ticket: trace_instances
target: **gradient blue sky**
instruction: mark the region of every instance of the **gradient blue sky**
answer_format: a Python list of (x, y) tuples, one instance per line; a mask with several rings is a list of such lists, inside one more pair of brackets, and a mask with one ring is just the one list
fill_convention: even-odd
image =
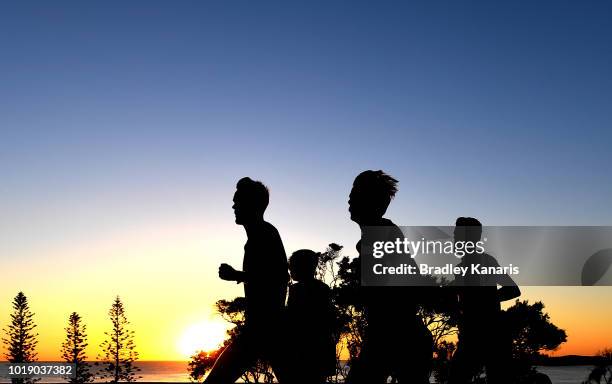
[[(488, 225), (612, 225), (611, 117), (612, 113), (612, 3), (608, 1), (409, 2), (313, 1), (302, 2), (16, 1), (0, 3), (0, 257), (17, 270), (17, 262), (48, 263), (50, 255), (70, 249), (98, 248), (135, 236), (144, 244), (164, 236), (201, 245), (199, 256), (217, 263), (223, 255), (211, 255), (210, 242), (219, 242), (213, 250), (239, 261), (244, 234), (233, 223), (231, 200), (236, 179), (248, 175), (266, 182), (272, 191), (269, 219), (279, 227), (289, 251), (304, 247), (320, 249), (333, 240), (352, 249), (360, 233), (348, 218), (346, 201), (353, 177), (363, 169), (384, 169), (400, 180), (400, 190), (388, 216), (401, 225), (450, 225), (458, 215), (474, 215)], [(207, 269), (202, 278), (213, 280), (216, 270)], [(169, 252), (154, 263), (181, 256)]]
[(346, 197), (353, 175), (366, 168), (383, 168), (401, 180), (401, 192), (391, 213), (400, 224), (448, 224), (458, 214), (473, 214), (489, 224), (612, 224), (610, 126), (612, 114), (612, 7), (609, 2), (437, 2), (430, 4), (355, 2), (260, 3), (244, 2), (25, 2), (3, 2), (0, 9), (1, 80), (0, 94), (2, 187), (0, 198), (3, 247), (29, 240), (24, 228), (41, 242), (54, 239), (59, 212), (75, 216), (62, 230), (103, 232), (124, 222), (145, 221), (177, 215), (203, 219), (211, 213), (228, 218), (232, 184), (242, 174), (260, 178), (272, 187), (274, 214), (299, 213), (297, 227), (327, 233), (346, 222)]

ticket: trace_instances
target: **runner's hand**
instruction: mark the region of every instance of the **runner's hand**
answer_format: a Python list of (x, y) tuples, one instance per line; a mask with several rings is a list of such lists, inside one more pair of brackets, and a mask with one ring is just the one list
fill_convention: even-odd
[(237, 274), (235, 269), (231, 266), (227, 264), (224, 263), (220, 265), (219, 270), (219, 277), (223, 280), (232, 281), (236, 281), (236, 276)]

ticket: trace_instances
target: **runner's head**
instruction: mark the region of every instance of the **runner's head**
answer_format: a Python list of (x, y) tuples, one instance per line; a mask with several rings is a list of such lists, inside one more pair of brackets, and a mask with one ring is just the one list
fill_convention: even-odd
[(353, 185), (349, 198), (349, 210), (352, 220), (359, 224), (366, 224), (371, 221), (382, 218), (386, 211), (392, 199), (398, 190), (397, 186), (398, 180), (387, 174), (381, 170), (376, 171), (372, 170), (367, 170), (358, 175), (355, 179)]
[(454, 232), (454, 237), (455, 241), (471, 242), (475, 243), (480, 241), (482, 233), (482, 225), (478, 219), (470, 217), (460, 217), (456, 219), (456, 224)]
[(292, 279), (296, 281), (302, 281), (312, 279), (314, 278), (319, 259), (319, 254), (311, 250), (305, 249), (296, 251), (292, 254), (289, 260), (289, 267)]
[(269, 192), (267, 187), (262, 182), (253, 180), (248, 177), (244, 177), (238, 181), (233, 199), (233, 208), (235, 215), (235, 222), (238, 224), (247, 224), (251, 222), (263, 219), (263, 215), (269, 203)]

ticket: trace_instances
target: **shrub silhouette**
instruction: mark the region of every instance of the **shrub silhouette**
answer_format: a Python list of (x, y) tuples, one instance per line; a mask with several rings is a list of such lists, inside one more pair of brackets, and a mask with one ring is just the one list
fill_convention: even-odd
[(188, 369), (190, 380), (194, 382), (201, 382), (206, 374), (212, 367), (223, 349), (221, 348), (216, 350), (207, 352), (208, 351), (200, 351), (191, 356), (190, 361), (188, 364)]
[(590, 373), (586, 381), (583, 382), (583, 384), (612, 384), (612, 348), (606, 348), (598, 353), (599, 358), (600, 357), (599, 361)]

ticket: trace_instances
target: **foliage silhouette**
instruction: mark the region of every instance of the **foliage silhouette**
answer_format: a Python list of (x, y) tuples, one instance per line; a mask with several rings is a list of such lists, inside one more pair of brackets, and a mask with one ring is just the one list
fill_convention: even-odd
[(593, 368), (588, 377), (587, 380), (582, 383), (585, 384), (612, 384), (612, 348), (607, 348), (597, 353), (600, 358), (598, 364)]
[[(336, 376), (329, 378), (330, 382), (339, 383), (346, 379), (346, 368), (338, 356), (348, 352), (349, 361), (359, 354), (366, 320), (363, 314), (363, 306), (357, 291), (360, 283), (358, 259), (343, 256), (341, 252), (342, 248), (324, 255), (331, 250), (331, 244), (319, 259), (325, 262), (319, 264), (318, 275), (331, 282), (333, 302), (336, 310), (336, 331), (340, 339), (337, 348), (337, 367)], [(533, 382), (537, 374), (533, 369), (533, 361), (541, 352), (553, 350), (566, 340), (565, 332), (551, 323), (549, 315), (543, 312), (544, 306), (541, 302), (530, 304), (526, 301), (517, 300), (513, 306), (504, 311), (513, 341), (513, 354), (517, 368), (520, 368), (523, 382)], [(450, 358), (456, 346), (450, 339), (457, 333), (457, 309), (441, 297), (439, 301), (420, 306), (419, 310), (433, 334), (436, 343), (433, 375), (438, 383), (445, 383), (448, 379), (448, 367)], [(244, 311), (246, 304), (244, 297), (239, 297), (233, 300), (219, 300), (216, 304), (217, 310), (225, 320), (235, 325), (228, 333), (228, 340), (236, 336), (244, 325)], [(249, 371), (242, 379), (246, 382), (264, 382), (268, 377), (269, 367), (260, 366)], [(204, 367), (211, 365), (205, 354), (191, 359)], [(220, 351), (210, 352), (213, 356)], [(295, 347), (288, 344), (287, 348)], [(335, 264), (332, 269), (330, 263)]]
[[(10, 324), (4, 329), (6, 336), (2, 341), (7, 351), (4, 355), (8, 362), (13, 363), (28, 363), (37, 361), (37, 354), (36, 350), (38, 333), (34, 333), (34, 329), (38, 326), (33, 321), (34, 314), (30, 310), (27, 298), (23, 292), (19, 292), (14, 299), (12, 304), (13, 312), (10, 316), (11, 320)], [(40, 380), (28, 378), (24, 379), (14, 378), (10, 380), (14, 384), (26, 384), (33, 383)]]
[(133, 382), (140, 378), (136, 373), (141, 370), (133, 364), (138, 358), (138, 353), (134, 341), (134, 331), (128, 329), (129, 323), (126, 316), (124, 306), (119, 296), (117, 296), (108, 312), (112, 325), (111, 331), (105, 332), (107, 339), (99, 345), (102, 349), (102, 355), (97, 358), (104, 367), (101, 372), (101, 378), (109, 378), (111, 383), (126, 382)]
[(86, 326), (82, 322), (81, 316), (74, 312), (69, 316), (68, 325), (65, 329), (66, 333), (66, 337), (61, 347), (61, 356), (66, 362), (75, 364), (75, 377), (71, 377), (68, 383), (79, 384), (93, 382), (94, 375), (90, 371), (90, 367), (86, 360), (87, 356), (85, 350), (88, 345), (86, 331)]
[(433, 374), (436, 383), (447, 383), (450, 378), (450, 369), (451, 359), (453, 354), (456, 349), (456, 344), (450, 341), (445, 340), (441, 340), (436, 344), (435, 349), (433, 365)]
[(211, 369), (222, 350), (220, 347), (219, 349), (211, 351), (200, 351), (191, 356), (188, 365), (188, 369), (190, 380), (193, 382), (201, 382), (205, 376), (207, 372)]
[(508, 327), (513, 344), (513, 356), (516, 360), (528, 363), (529, 368), (534, 360), (543, 351), (551, 351), (557, 349), (562, 343), (567, 341), (567, 336), (565, 331), (559, 328), (550, 321), (550, 316), (542, 310), (546, 307), (540, 300), (530, 305), (527, 300), (524, 301), (516, 300), (514, 305), (508, 308), (505, 312), (505, 321)]

